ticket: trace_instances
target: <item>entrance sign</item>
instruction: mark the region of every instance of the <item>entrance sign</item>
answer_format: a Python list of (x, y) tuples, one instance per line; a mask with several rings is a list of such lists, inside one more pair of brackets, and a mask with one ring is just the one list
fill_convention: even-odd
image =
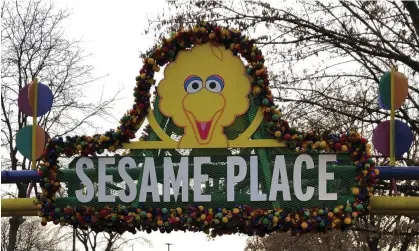
[[(38, 172), (41, 179), (42, 194), (34, 202), (45, 226), (50, 220), (56, 224), (89, 227), (96, 231), (154, 231), (169, 232), (173, 230), (207, 231), (212, 229), (213, 234), (240, 233), (261, 235), (277, 231), (291, 231), (301, 233), (339, 228), (344, 229), (352, 225), (358, 216), (368, 212), (368, 202), (379, 174), (372, 161), (369, 142), (354, 130), (332, 134), (317, 134), (311, 131), (303, 132), (293, 128), (283, 119), (269, 87), (270, 82), (262, 53), (251, 40), (242, 35), (240, 31), (207, 23), (201, 23), (196, 26), (175, 32), (144, 56), (144, 64), (136, 78), (133, 107), (121, 118), (118, 128), (97, 135), (56, 138), (49, 141), (42, 155), (42, 162)], [(157, 83), (154, 75), (165, 65), (163, 79)], [(60, 167), (63, 158), (73, 157), (67, 168)], [(57, 197), (58, 189), (64, 189), (65, 196)], [(120, 155), (122, 149), (131, 150), (126, 154)]]
[[(201, 165), (206, 164), (211, 164), (211, 157), (194, 157), (193, 168), (193, 176), (189, 178), (188, 169), (189, 165), (187, 157), (182, 157), (178, 167), (178, 176), (176, 177), (171, 157), (164, 157), (163, 182), (163, 199), (160, 198), (155, 162), (153, 157), (146, 157), (142, 170), (142, 179), (139, 191), (139, 202), (146, 202), (147, 194), (152, 194), (152, 202), (170, 202), (171, 193), (173, 193), (175, 203), (180, 195), (183, 202), (195, 203), (200, 202), (211, 202), (211, 194), (202, 194), (201, 184), (209, 181), (209, 175), (201, 173)], [(258, 186), (258, 156), (250, 156), (250, 165), (248, 169), (245, 159), (239, 156), (227, 156), (227, 177), (225, 177), (227, 189), (227, 201), (235, 202), (235, 184), (242, 182), (248, 176), (250, 180), (250, 201), (277, 201), (277, 192), (282, 193), (283, 201), (291, 201), (291, 196), (284, 155), (278, 155), (275, 160), (270, 189), (267, 193), (260, 193)], [(315, 188), (310, 185), (302, 189), (302, 165), (304, 161), (308, 169), (314, 169), (314, 162), (310, 155), (303, 154), (297, 157), (294, 167), (294, 173), (292, 182), (296, 198), (300, 201), (307, 201), (313, 198)], [(123, 157), (117, 165), (118, 174), (123, 180), (129, 189), (122, 188), (117, 192), (122, 202), (131, 203), (137, 198), (137, 189), (133, 178), (129, 176), (126, 169), (136, 168), (135, 160), (130, 157)], [(334, 173), (328, 173), (326, 163), (336, 161), (336, 155), (320, 155), (318, 170), (318, 200), (337, 200), (337, 193), (328, 193), (326, 187), (327, 181), (334, 178)], [(95, 168), (92, 160), (88, 158), (80, 158), (76, 164), (76, 172), (79, 179), (86, 187), (86, 194), (82, 189), (75, 191), (77, 199), (81, 202), (87, 203), (93, 199), (94, 189), (92, 180), (84, 173), (83, 168)], [(115, 158), (100, 158), (98, 168), (98, 202), (115, 202), (116, 196), (106, 194), (106, 182), (113, 182), (113, 176), (106, 174), (107, 164), (115, 165)], [(188, 189), (190, 185), (194, 187), (193, 200), (189, 201)], [(239, 166), (239, 173), (235, 175), (235, 166)]]

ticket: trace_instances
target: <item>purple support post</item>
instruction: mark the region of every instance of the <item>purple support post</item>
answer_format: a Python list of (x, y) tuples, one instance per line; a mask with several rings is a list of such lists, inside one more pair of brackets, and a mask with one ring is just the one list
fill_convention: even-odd
[(384, 166), (380, 166), (376, 168), (380, 171), (379, 178), (381, 180), (392, 180), (393, 178), (397, 180), (419, 180), (419, 166), (396, 167)]
[(39, 181), (40, 178), (36, 170), (26, 170), (8, 171), (4, 170), (2, 171), (1, 172), (1, 182), (4, 184), (16, 183), (21, 182)]

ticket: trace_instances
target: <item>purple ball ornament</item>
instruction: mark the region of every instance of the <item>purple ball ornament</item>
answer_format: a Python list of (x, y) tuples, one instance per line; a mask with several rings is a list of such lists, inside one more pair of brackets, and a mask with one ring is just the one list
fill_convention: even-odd
[[(408, 125), (403, 122), (399, 120), (395, 120), (395, 156), (400, 157), (409, 150), (413, 142), (413, 134), (411, 130)], [(390, 120), (381, 122), (375, 129), (373, 133), (372, 142), (376, 150), (385, 156), (390, 156)]]

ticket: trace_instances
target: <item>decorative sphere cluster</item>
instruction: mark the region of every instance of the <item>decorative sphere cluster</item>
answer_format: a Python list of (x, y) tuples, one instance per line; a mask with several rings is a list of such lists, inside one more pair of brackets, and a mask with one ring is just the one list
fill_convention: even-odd
[[(333, 228), (345, 228), (353, 224), (358, 216), (367, 212), (369, 199), (373, 194), (373, 185), (377, 182), (379, 173), (374, 165), (367, 140), (354, 131), (345, 132), (337, 134), (319, 135), (312, 132), (302, 132), (290, 127), (287, 121), (281, 119), (281, 110), (273, 103), (273, 95), (269, 88), (268, 73), (261, 50), (255, 46), (255, 41), (249, 39), (239, 31), (204, 22), (188, 29), (182, 29), (177, 32), (173, 32), (169, 38), (163, 38), (160, 45), (153, 48), (144, 59), (144, 64), (136, 78), (136, 86), (133, 94), (135, 102), (130, 110), (121, 118), (119, 128), (91, 136), (78, 136), (52, 139), (48, 143), (42, 156), (43, 161), (38, 171), (41, 181), (42, 193), (34, 202), (38, 209), (44, 226), (51, 220), (56, 224), (75, 224), (81, 227), (89, 226), (96, 231), (110, 230), (135, 232), (136, 230), (169, 232), (175, 230), (207, 231), (214, 228), (213, 235), (239, 232), (249, 234), (263, 235), (269, 232), (290, 230), (294, 233), (303, 233), (313, 231), (326, 231)], [(240, 55), (249, 63), (246, 67), (247, 73), (252, 79), (252, 87), (251, 96), (256, 104), (264, 108), (264, 117), (272, 137), (285, 142), (287, 146), (301, 153), (348, 153), (354, 162), (357, 174), (356, 178), (357, 186), (352, 188), (353, 198), (344, 205), (340, 205), (334, 208), (308, 208), (287, 212), (280, 209), (254, 209), (246, 205), (238, 205), (234, 208), (207, 208), (197, 205), (192, 205), (186, 208), (138, 208), (122, 206), (116, 206), (100, 208), (86, 207), (73, 207), (60, 208), (55, 206), (55, 195), (60, 187), (60, 181), (56, 178), (59, 156), (94, 156), (107, 150), (113, 152), (134, 137), (146, 116), (151, 103), (152, 89), (156, 82), (154, 75), (161, 67), (174, 60), (179, 51), (188, 49), (195, 45), (209, 42), (221, 44), (232, 51), (234, 55)]]

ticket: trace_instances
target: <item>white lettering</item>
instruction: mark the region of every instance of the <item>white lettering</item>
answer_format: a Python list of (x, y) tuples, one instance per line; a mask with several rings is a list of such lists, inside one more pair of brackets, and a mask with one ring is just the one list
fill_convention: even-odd
[[(152, 193), (152, 196), (153, 202), (160, 202), (160, 198), (159, 193), (157, 180), (155, 168), (154, 159), (153, 157), (146, 157), (145, 160), (143, 173), (140, 191), (139, 202), (145, 202), (147, 197), (147, 193)], [(150, 185), (149, 183), (150, 180)]]
[(128, 196), (126, 193), (124, 188), (124, 190), (120, 190), (118, 191), (118, 195), (121, 201), (124, 202), (128, 203), (134, 201), (135, 197), (136, 197), (137, 193), (136, 185), (133, 179), (128, 174), (126, 169), (128, 163), (128, 168), (131, 169), (136, 167), (136, 164), (133, 158), (129, 157), (123, 157), (119, 162), (118, 166), (118, 170), (119, 174), (121, 177), (125, 182), (127, 187), (128, 187), (129, 191)]
[(111, 175), (107, 175), (106, 172), (106, 166), (109, 165), (114, 165), (115, 163), (115, 158), (111, 157), (107, 158), (99, 158), (98, 161), (98, 183), (99, 181), (98, 190), (98, 202), (115, 202), (115, 195), (107, 195), (106, 192), (106, 186), (108, 182), (113, 182), (113, 176)]
[[(243, 181), (246, 176), (247, 170), (246, 162), (245, 161), (242, 157), (234, 156), (228, 156), (227, 159), (227, 201), (234, 201), (235, 199), (235, 192), (234, 188), (236, 183)], [(238, 165), (239, 167), (239, 172), (237, 176), (234, 175), (235, 171), (235, 166)]]
[(266, 201), (267, 199), (267, 195), (262, 193), (260, 195), (259, 192), (258, 171), (258, 157), (256, 156), (251, 156), (250, 159), (250, 187), (251, 185), (250, 190), (251, 201)]
[(314, 187), (308, 186), (307, 185), (306, 193), (303, 193), (302, 188), (302, 163), (305, 162), (306, 164), (306, 168), (309, 169), (313, 169), (314, 167), (314, 162), (312, 158), (308, 155), (307, 154), (303, 154), (298, 156), (294, 164), (293, 184), (296, 197), (301, 201), (306, 201), (311, 200), (314, 194)]
[[(283, 200), (286, 201), (290, 201), (291, 197), (289, 188), (289, 184), (287, 174), (285, 160), (283, 155), (279, 156), (276, 156), (275, 160), (274, 169), (272, 177), (270, 193), (269, 197), (269, 201), (276, 201), (277, 199), (277, 193), (282, 190), (283, 196)], [(279, 175), (281, 178), (281, 182), (279, 185)]]
[(210, 157), (195, 157), (194, 160), (194, 186), (193, 184), (194, 190), (194, 202), (211, 202), (211, 195), (203, 195), (202, 192), (201, 183), (203, 182), (207, 182), (209, 178), (207, 174), (202, 174), (201, 172), (202, 164), (208, 164), (212, 163)]
[(327, 173), (327, 162), (335, 162), (336, 160), (336, 155), (320, 155), (319, 158), (319, 200), (337, 200), (337, 193), (328, 193), (327, 190), (327, 180), (333, 180), (334, 178), (334, 173)]
[(94, 166), (93, 162), (90, 158), (84, 157), (82, 157), (77, 161), (76, 166), (76, 173), (78, 177), (84, 185), (86, 189), (86, 194), (83, 193), (83, 189), (77, 190), (75, 192), (77, 200), (83, 203), (85, 203), (89, 202), (93, 199), (94, 193), (94, 189), (92, 181), (89, 178), (83, 171), (83, 167), (85, 164), (87, 168), (94, 168)]
[(182, 187), (182, 202), (188, 202), (188, 184), (189, 180), (188, 175), (188, 157), (182, 157), (180, 162), (178, 171), (177, 180), (174, 172), (171, 157), (164, 157), (164, 185), (163, 190), (164, 202), (170, 202), (170, 184), (172, 184), (175, 202), (176, 203), (179, 192), (180, 187)]

